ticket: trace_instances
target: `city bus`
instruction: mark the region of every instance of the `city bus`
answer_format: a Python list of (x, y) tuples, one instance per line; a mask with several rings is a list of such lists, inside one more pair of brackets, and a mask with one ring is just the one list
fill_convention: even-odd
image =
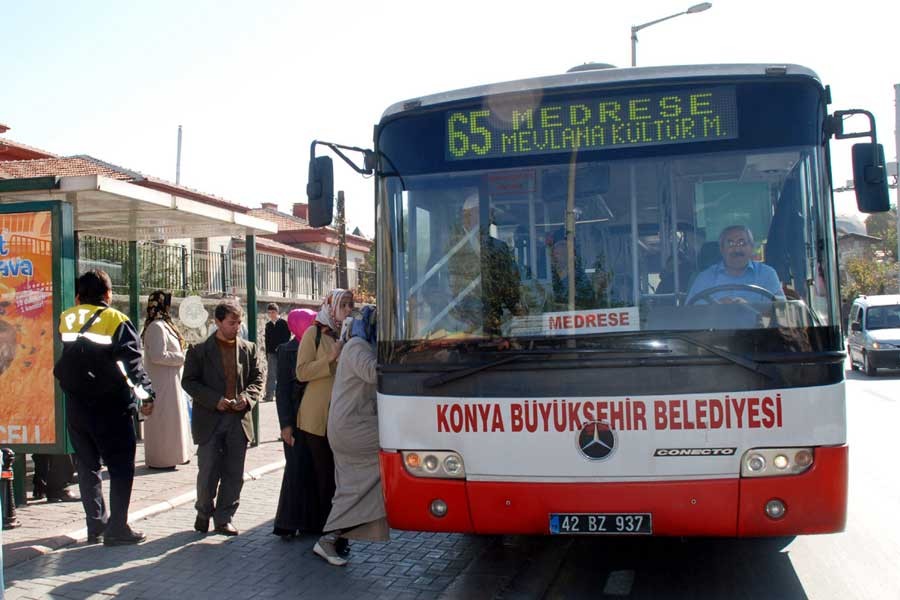
[[(487, 534), (717, 536), (781, 536), (842, 531), (846, 521), (848, 466), (844, 372), (829, 146), (830, 138), (866, 137), (852, 149), (858, 204), (866, 212), (888, 209), (883, 155), (870, 112), (859, 110), (829, 112), (830, 95), (813, 71), (797, 65), (712, 65), (618, 69), (587, 65), (562, 74), (470, 88), (406, 100), (390, 106), (376, 125), (372, 150), (313, 141), (308, 190), (312, 226), (331, 223), (333, 170), (330, 156), (315, 156), (316, 145), (328, 147), (360, 172), (374, 173), (377, 256), (378, 372), (377, 402), (383, 488), (389, 524), (398, 529)], [(844, 132), (843, 122), (855, 114), (868, 118), (868, 130)], [(362, 151), (363, 167), (347, 154)]]

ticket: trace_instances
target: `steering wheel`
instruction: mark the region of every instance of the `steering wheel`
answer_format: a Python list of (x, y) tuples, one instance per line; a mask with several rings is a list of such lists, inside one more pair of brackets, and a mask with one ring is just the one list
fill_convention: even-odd
[(712, 287), (700, 292), (687, 301), (686, 305), (692, 305), (700, 300), (704, 300), (708, 304), (712, 303), (721, 304), (721, 302), (712, 297), (713, 294), (725, 291), (743, 291), (752, 292), (772, 302), (778, 299), (776, 295), (767, 289), (758, 285), (746, 284), (725, 284)]

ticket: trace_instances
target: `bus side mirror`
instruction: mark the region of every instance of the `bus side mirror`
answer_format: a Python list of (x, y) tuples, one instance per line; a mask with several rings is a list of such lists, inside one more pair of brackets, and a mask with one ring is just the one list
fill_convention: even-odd
[(873, 143), (859, 143), (852, 146), (853, 179), (858, 208), (863, 213), (885, 212), (889, 210), (889, 197), (883, 147), (879, 144)]
[(333, 219), (333, 165), (332, 160), (329, 156), (312, 157), (309, 164), (309, 177), (307, 185), (307, 192), (309, 207), (309, 224), (313, 227), (323, 227), (331, 224)]
[(853, 331), (857, 332), (861, 331), (861, 326), (859, 322), (853, 322), (850, 327), (852, 332)]

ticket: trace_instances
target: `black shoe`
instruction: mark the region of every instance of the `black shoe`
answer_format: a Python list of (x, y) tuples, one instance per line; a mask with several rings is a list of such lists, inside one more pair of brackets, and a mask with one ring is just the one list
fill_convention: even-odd
[(46, 496), (45, 492), (41, 491), (34, 491), (31, 499), (34, 501), (40, 500), (45, 498)]
[(343, 558), (347, 558), (350, 555), (351, 549), (349, 541), (347, 538), (339, 537), (335, 544), (335, 549), (339, 556)]
[(142, 532), (134, 530), (129, 527), (123, 534), (112, 534), (106, 533), (103, 537), (103, 542), (105, 546), (131, 545), (141, 543), (146, 539), (146, 535)]
[(73, 494), (69, 490), (64, 490), (60, 493), (56, 494), (47, 494), (46, 498), (48, 503), (71, 502), (80, 502), (81, 498)]
[(96, 534), (88, 534), (87, 538), (86, 543), (90, 545), (101, 543), (103, 535), (101, 532)]
[(239, 532), (230, 521), (223, 524), (215, 526), (214, 531), (217, 533), (228, 536), (235, 536), (239, 534)]
[(194, 527), (195, 530), (202, 533), (206, 533), (209, 531), (210, 519), (209, 517), (205, 517), (198, 515), (195, 520)]

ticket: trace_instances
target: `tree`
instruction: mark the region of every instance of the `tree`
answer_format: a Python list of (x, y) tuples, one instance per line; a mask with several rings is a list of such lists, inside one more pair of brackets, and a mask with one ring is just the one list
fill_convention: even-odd
[(846, 263), (847, 282), (843, 289), (844, 296), (849, 299), (862, 295), (876, 295), (885, 294), (887, 289), (892, 283), (894, 277), (891, 266), (882, 262), (877, 262), (870, 258), (851, 258)]
[(897, 247), (897, 210), (895, 206), (889, 212), (875, 213), (870, 215), (866, 220), (866, 230), (868, 235), (881, 238), (882, 241), (879, 246), (879, 250), (883, 251), (886, 257), (891, 257), (892, 261), (896, 261)]
[(357, 284), (355, 295), (363, 302), (374, 302), (376, 291), (376, 253), (374, 244), (370, 251), (366, 254), (365, 258), (359, 265)]

